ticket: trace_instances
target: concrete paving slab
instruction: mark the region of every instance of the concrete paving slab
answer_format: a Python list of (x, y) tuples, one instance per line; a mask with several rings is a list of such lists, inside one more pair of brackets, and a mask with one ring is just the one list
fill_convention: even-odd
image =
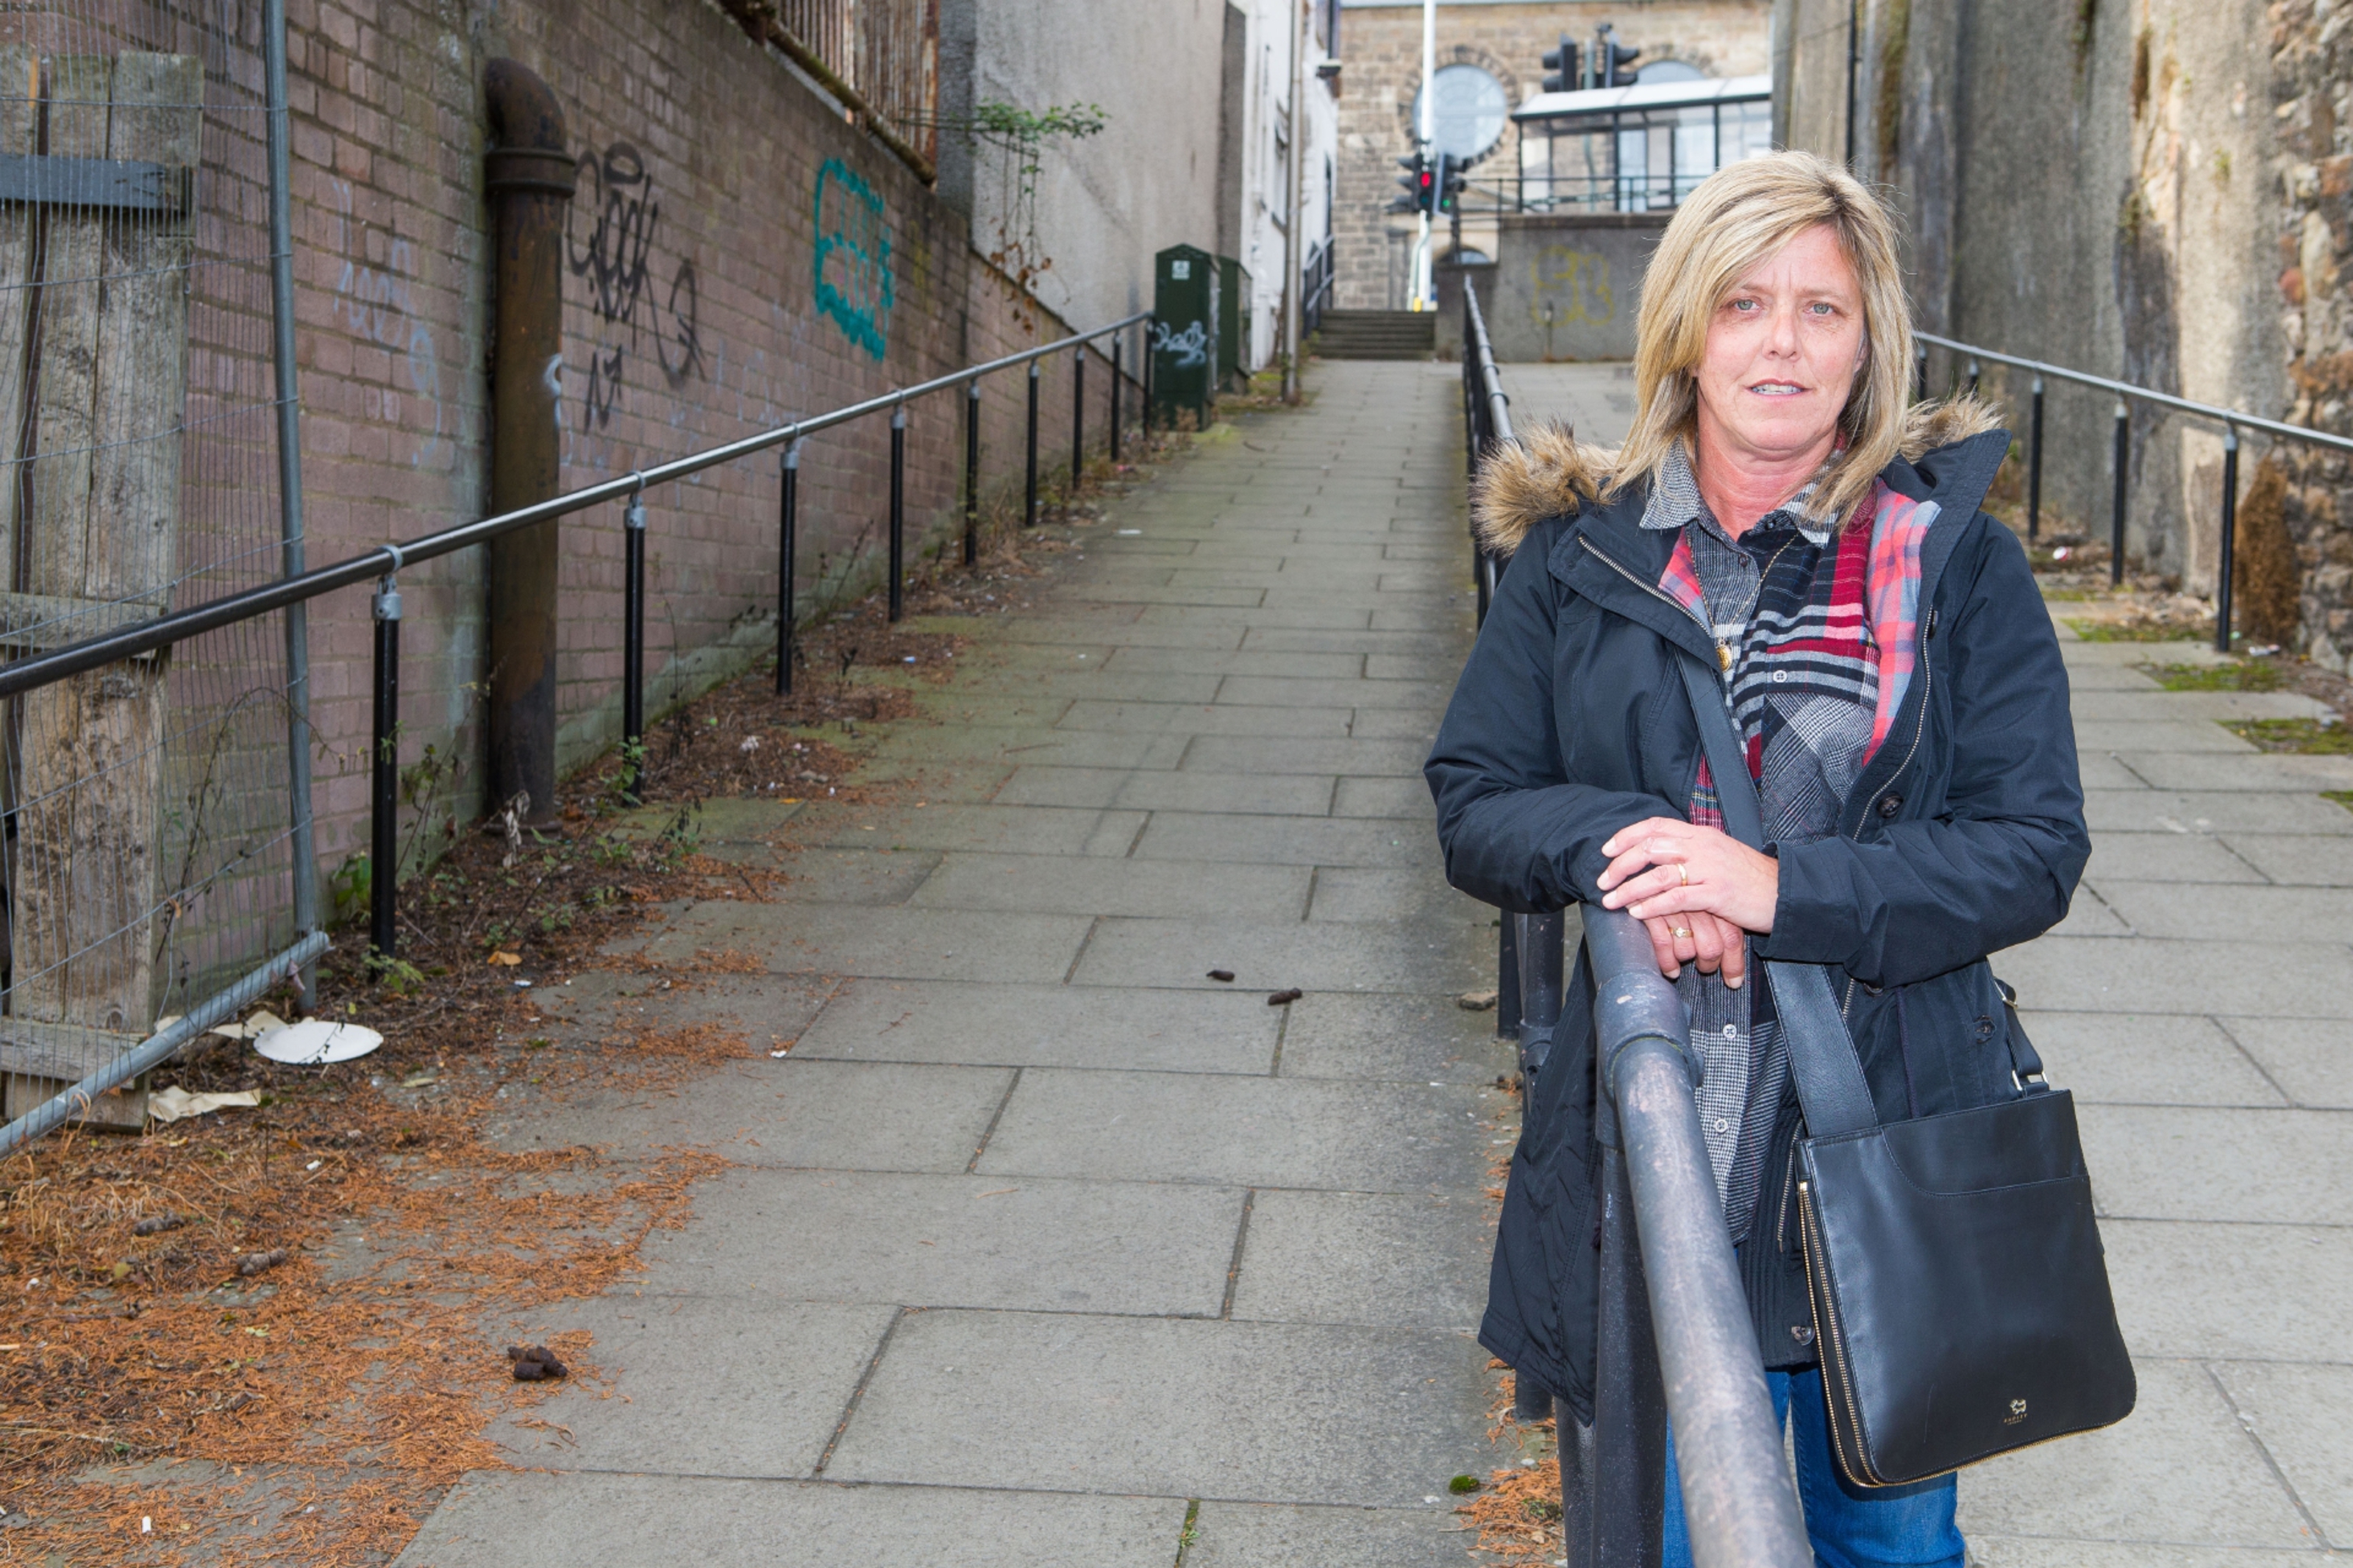
[(2116, 748), (2114, 759), (2151, 787), (2184, 791), (2319, 791), (2353, 788), (2353, 756), (2242, 753), (2221, 755), (2203, 752), (2174, 752), (2158, 750), (2149, 743), (2127, 744)]
[(1451, 694), (1454, 682), (1422, 679), (1326, 679), (1238, 675), (1226, 678), (1219, 687), (1218, 702), (1283, 708), (1336, 707), (1442, 710)]
[[(697, 1190), (695, 1224), (689, 1229), (652, 1233), (645, 1246), (647, 1300), (668, 1295), (798, 1302), (846, 1302), (1215, 1318), (1220, 1310), (1245, 1199), (1240, 1188), (884, 1173), (732, 1171)], [(823, 1445), (880, 1335), (876, 1322), (850, 1380), (824, 1415)]]
[[(1455, 936), (1399, 924), (1246, 925), (1229, 921), (1105, 919), (1099, 924), (1071, 977), (1078, 984), (1215, 987), (1207, 972), (1220, 967), (1235, 973), (1238, 985), (1270, 991), (1283, 989), (1457, 994), (1481, 981), (1481, 968)], [(1493, 975), (1491, 952), (1485, 973)]]
[(1143, 814), (1050, 806), (949, 804), (885, 812), (873, 805), (827, 803), (812, 806), (800, 829), (804, 842), (838, 847), (965, 851), (1047, 856), (1085, 854), (1106, 838), (1124, 850), (1143, 823)]
[(1052, 984), (970, 984), (944, 982), (858, 980), (844, 984), (793, 1049), (797, 1058), (874, 1061), (937, 1062), (1030, 1067), (1102, 1068), (1196, 1073), (1270, 1074), (1284, 1017), (1256, 991), (1178, 991)]
[(1349, 732), (1354, 738), (1413, 740), (1426, 754), (1443, 718), (1440, 710), (1429, 709), (1366, 707), (1354, 710)]
[(484, 1121), (483, 1137), (493, 1147), (517, 1151), (591, 1145), (616, 1156), (643, 1156), (669, 1147), (712, 1147), (743, 1166), (964, 1172), (1014, 1081), (1012, 1070), (994, 1068), (764, 1059), (674, 1081), (576, 1090), (553, 1100), (525, 1092), (512, 1093)]
[(2080, 1104), (2115, 1104), (2282, 1107), (2290, 1101), (2212, 1019), (2189, 1016), (2027, 1011), (2021, 1019), (2043, 1060), (2050, 1083), (2073, 1092)]
[(1018, 772), (997, 795), (999, 804), (1097, 805), (1147, 811), (1162, 810), (1324, 816), (1331, 814), (1335, 779), (1311, 774), (1223, 774), (1200, 773), (1037, 767)]
[(1423, 1194), (1268, 1191), (1256, 1194), (1241, 1251), (1231, 1315), (1235, 1320), (1475, 1330), (1486, 1305), (1485, 1268), (1494, 1240), (1482, 1195), (1473, 1193)]
[(1439, 847), (1427, 821), (1363, 817), (1320, 819), (1161, 811), (1155, 813), (1133, 851), (1138, 858), (1172, 861), (1215, 860), (1291, 865), (1419, 867), (1434, 872), (1441, 862)]
[(2136, 1365), (2140, 1397), (2135, 1413), (2116, 1426), (2020, 1451), (1971, 1468), (1960, 1485), (1960, 1523), (1965, 1534), (2026, 1534), (2101, 1541), (2280, 1549), (2312, 1547), (2293, 1500), (2243, 1430), (2206, 1370), (2197, 1363), (2145, 1359)]
[(2090, 752), (2131, 751), (2240, 755), (2260, 755), (2256, 749), (2217, 723), (2189, 719), (2078, 720), (2073, 723), (2078, 750)]
[(2233, 832), (2223, 836), (2222, 842), (2274, 881), (2284, 885), (2319, 886), (2338, 889), (2353, 888), (2353, 837), (2306, 835), (2261, 835)]
[[(1285, 1078), (1392, 1080), (1412, 1084), (1433, 1079), (1486, 1087), (1498, 1076), (1517, 1071), (1515, 1047), (1493, 1037), (1494, 1012), (1464, 1010), (1454, 999), (1444, 995), (1312, 992), (1292, 1005), (1282, 1040), (1280, 1072)], [(1482, 1105), (1495, 1105), (1482, 1093)]]
[(1494, 909), (1440, 883), (1433, 884), (1426, 870), (1388, 868), (1329, 867), (1317, 869), (1309, 919), (1319, 921), (1374, 922), (1439, 921), (1462, 923), (1492, 931), (1497, 916)]
[(1188, 771), (1221, 773), (1305, 773), (1373, 776), (1419, 775), (1428, 742), (1389, 739), (1374, 740), (1288, 739), (1198, 735), (1186, 750), (1183, 766)]
[(1358, 651), (1314, 652), (1252, 650), (1172, 650), (1122, 647), (1113, 654), (1105, 668), (1114, 674), (1147, 669), (1166, 673), (1199, 674), (1221, 677), (1240, 675), (1349, 679), (1365, 673), (1366, 657)]
[(1419, 776), (1377, 778), (1350, 777), (1342, 779), (1335, 793), (1332, 816), (1351, 817), (1381, 817), (1416, 821), (1435, 843), (1435, 805), (1426, 781)]
[(1184, 1557), (1185, 1568), (1424, 1568), (1454, 1562), (1467, 1548), (1462, 1521), (1447, 1510), (1428, 1508), (1386, 1510), (1212, 1501), (1200, 1506), (1194, 1542)]
[(1341, 708), (1297, 709), (1082, 700), (1074, 703), (1061, 723), (1064, 730), (1157, 734), (1345, 737), (1350, 733), (1350, 710)]
[(940, 863), (937, 852), (850, 849), (803, 848), (774, 854), (765, 862), (771, 874), (781, 878), (783, 897), (797, 901), (882, 905), (903, 903)]
[(1468, 639), (1452, 629), (1366, 630), (1327, 631), (1252, 626), (1240, 644), (1245, 650), (1321, 652), (1343, 651), (1408, 658), (1427, 658), (1436, 660), (1451, 659), (1458, 668)]
[(2120, 1544), (2063, 1537), (2002, 1536), (1971, 1531), (1968, 1537), (1970, 1568), (2332, 1568), (2342, 1561), (2342, 1555), (2301, 1551), (2293, 1555), (2281, 1549), (2211, 1548), (2137, 1542)]
[[(818, 978), (733, 973), (699, 973), (687, 984), (661, 984), (664, 979), (626, 971), (591, 970), (533, 989), (531, 1005), (541, 1012), (558, 1045), (609, 1041), (650, 1026), (667, 1029), (711, 1023), (737, 1031), (755, 1046), (794, 1038), (817, 1016), (831, 988), (829, 983)], [(660, 996), (659, 1013), (650, 1011), (650, 997)]]
[(883, 738), (874, 750), (877, 759), (937, 763), (960, 761), (1001, 762), (1012, 766), (1028, 764), (1122, 768), (1172, 768), (1177, 766), (1189, 737), (1023, 728), (993, 729), (943, 727), (933, 730), (904, 730)]
[(1233, 920), (1250, 922), (1296, 920), (1307, 905), (1311, 872), (1306, 867), (1071, 857), (951, 854), (913, 897), (913, 907)]
[(1472, 1086), (1028, 1069), (1015, 1090), (976, 1170), (984, 1174), (1181, 1182), (1374, 1192), (1475, 1191), (1484, 1177), (1484, 1145), (1468, 1142), (1478, 1121), (1491, 1113)]
[(709, 1478), (513, 1471), (473, 1473), (448, 1497), (397, 1560), (399, 1568), (513, 1568), (517, 1563), (564, 1564), (568, 1568), (637, 1568), (679, 1561), (682, 1549), (702, 1568), (931, 1568), (952, 1560), (961, 1568), (1167, 1568), (1187, 1512), (1187, 1499), (1091, 1496), (1050, 1492), (716, 1479)]
[(2216, 721), (2318, 717), (2331, 710), (2300, 692), (2149, 691), (2077, 689), (2073, 694), (2070, 707), (2077, 723), (2102, 721), (2179, 721), (2201, 718)]
[[(814, 1470), (895, 1314), (892, 1305), (641, 1294), (633, 1290), (563, 1303), (495, 1325), (490, 1336), (498, 1342), (540, 1343), (563, 1331), (586, 1330), (595, 1335), (590, 1356), (607, 1388), (574, 1380), (547, 1401), (512, 1413), (492, 1425), (491, 1436), (518, 1466), (764, 1478), (807, 1476)], [(612, 1386), (627, 1389), (627, 1397), (608, 1397)]]
[(2353, 1118), (2329, 1111), (2090, 1105), (2078, 1105), (2079, 1124), (2099, 1213), (2141, 1218), (2304, 1225), (2353, 1225)]
[(2353, 1024), (2340, 1019), (2310, 1019), (2229, 1016), (2217, 1020), (2296, 1104), (2316, 1109), (2353, 1110)]
[(842, 1480), (991, 1486), (1017, 1475), (1031, 1485), (1195, 1498), (1427, 1508), (1442, 1515), (1445, 1480), (1487, 1456), (1484, 1414), (1463, 1374), (1486, 1356), (1466, 1335), (1353, 1327), (947, 1311), (916, 1314), (902, 1321), (827, 1470)]
[(2137, 1357), (2221, 1358), (2314, 1363), (2353, 1363), (2353, 1232), (2345, 1227), (2109, 1219), (2099, 1224), (2110, 1280), (2126, 1344)]
[[(2123, 937), (2133, 934), (2133, 929), (2118, 911), (2102, 898), (2098, 889), (2087, 879), (2079, 883), (2066, 917), (2047, 934), (2069, 936)], [(2158, 884), (2178, 894), (2190, 884)], [(2196, 890), (2201, 892), (2213, 884), (2196, 884)]]
[(2353, 813), (2313, 792), (2211, 791), (2156, 791), (2138, 789), (2086, 789), (2086, 818), (2094, 832), (2244, 832), (2274, 834), (2353, 835)]
[(1335, 605), (1293, 604), (1288, 605), (1249, 608), (1213, 608), (1207, 610), (1164, 605), (1145, 605), (1138, 617), (1140, 626), (1155, 626), (1174, 623), (1233, 628), (1237, 634), (1245, 629), (1284, 628), (1298, 630), (1340, 630), (1370, 626), (1375, 614), (1366, 608)]
[(2186, 885), (2171, 882), (2110, 881), (2104, 878), (2095, 880), (2097, 894), (2141, 935), (2194, 941), (2221, 935), (2242, 937), (2265, 931), (2308, 932), (2353, 930), (2353, 889), (2335, 887), (2280, 887), (2266, 885)]
[(1087, 916), (1018, 915), (828, 904), (704, 904), (678, 914), (637, 950), (656, 962), (681, 965), (694, 961), (698, 953), (731, 951), (748, 953), (776, 973), (815, 973), (995, 982), (1055, 982), (1063, 978), (1090, 930)]
[(2126, 790), (2148, 788), (2148, 783), (2112, 753), (2079, 752), (2079, 765), (2083, 784), (2086, 790)]
[(2109, 879), (2179, 883), (2262, 883), (2265, 877), (2221, 840), (2207, 835), (2164, 832), (2107, 832), (2097, 835), (2085, 875), (2095, 881)]
[(2341, 983), (2353, 953), (2337, 943), (2316, 942), (2187, 942), (2141, 938), (2127, 942), (2052, 935), (1995, 956), (1995, 968), (2034, 1005), (2066, 1009), (2323, 1017), (2353, 1016), (2353, 996)]
[(2353, 1366), (2235, 1363), (2215, 1368), (2216, 1375), (2239, 1416), (2280, 1469), (2284, 1479), (2330, 1542), (2353, 1544), (2353, 1428), (2348, 1428), (2345, 1413), (2353, 1407)]

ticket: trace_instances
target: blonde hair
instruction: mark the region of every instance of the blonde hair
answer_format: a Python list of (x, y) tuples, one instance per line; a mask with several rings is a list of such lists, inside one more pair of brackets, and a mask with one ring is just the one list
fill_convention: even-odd
[(1607, 500), (1655, 473), (1679, 442), (1692, 453), (1697, 416), (1696, 369), (1704, 358), (1708, 328), (1719, 306), (1745, 275), (1810, 227), (1828, 226), (1855, 275), (1862, 300), (1865, 355), (1838, 423), (1845, 449), (1835, 457), (1810, 510), (1842, 524), (1868, 495), (1874, 479), (1905, 445), (1914, 338), (1898, 259), (1894, 223), (1875, 195), (1844, 169), (1811, 153), (1784, 152), (1728, 163), (1700, 184), (1676, 211), (1646, 272), (1637, 325), (1637, 416), (1602, 495)]

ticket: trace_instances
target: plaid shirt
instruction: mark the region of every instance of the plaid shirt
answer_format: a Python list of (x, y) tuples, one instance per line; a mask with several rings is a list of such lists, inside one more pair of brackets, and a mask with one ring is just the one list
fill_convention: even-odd
[[(1880, 732), (1880, 664), (1867, 595), (1874, 530), (1857, 526), (1839, 534), (1808, 510), (1820, 475), (1735, 540), (1709, 512), (1681, 447), (1672, 449), (1651, 486), (1641, 526), (1683, 533), (1660, 585), (1704, 624), (1716, 642), (1728, 705), (1744, 737), (1768, 843), (1802, 843), (1828, 836)], [(1778, 1029), (1769, 986), (1756, 983), (1736, 990), (1688, 965), (1677, 984), (1690, 1014), (1691, 1045), (1705, 1069), (1697, 1098), (1702, 1128), (1732, 1238), (1744, 1240), (1757, 1209), (1767, 1148), (1779, 1104), (1791, 1087), (1786, 1045)], [(1694, 822), (1721, 828), (1723, 821), (1711, 775), (1703, 761), (1688, 814)]]

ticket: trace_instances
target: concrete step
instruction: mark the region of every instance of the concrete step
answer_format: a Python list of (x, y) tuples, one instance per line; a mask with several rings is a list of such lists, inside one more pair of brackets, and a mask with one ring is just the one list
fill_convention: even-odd
[(1312, 345), (1314, 353), (1325, 359), (1390, 360), (1427, 358), (1435, 349), (1435, 316), (1429, 312), (1334, 310), (1325, 311)]

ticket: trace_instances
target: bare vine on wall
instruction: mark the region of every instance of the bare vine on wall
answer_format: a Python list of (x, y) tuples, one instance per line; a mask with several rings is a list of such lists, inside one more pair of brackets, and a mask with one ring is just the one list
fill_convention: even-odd
[(979, 103), (967, 121), (942, 124), (941, 129), (962, 137), (975, 149), (976, 184), (987, 174), (996, 183), (993, 247), (987, 252), (988, 259), (1029, 292), (1054, 263), (1044, 250), (1038, 233), (1038, 194), (1045, 150), (1050, 143), (1080, 141), (1099, 133), (1109, 121), (1105, 110), (1094, 103), (1075, 103), (1033, 111), (1009, 102), (991, 100)]

